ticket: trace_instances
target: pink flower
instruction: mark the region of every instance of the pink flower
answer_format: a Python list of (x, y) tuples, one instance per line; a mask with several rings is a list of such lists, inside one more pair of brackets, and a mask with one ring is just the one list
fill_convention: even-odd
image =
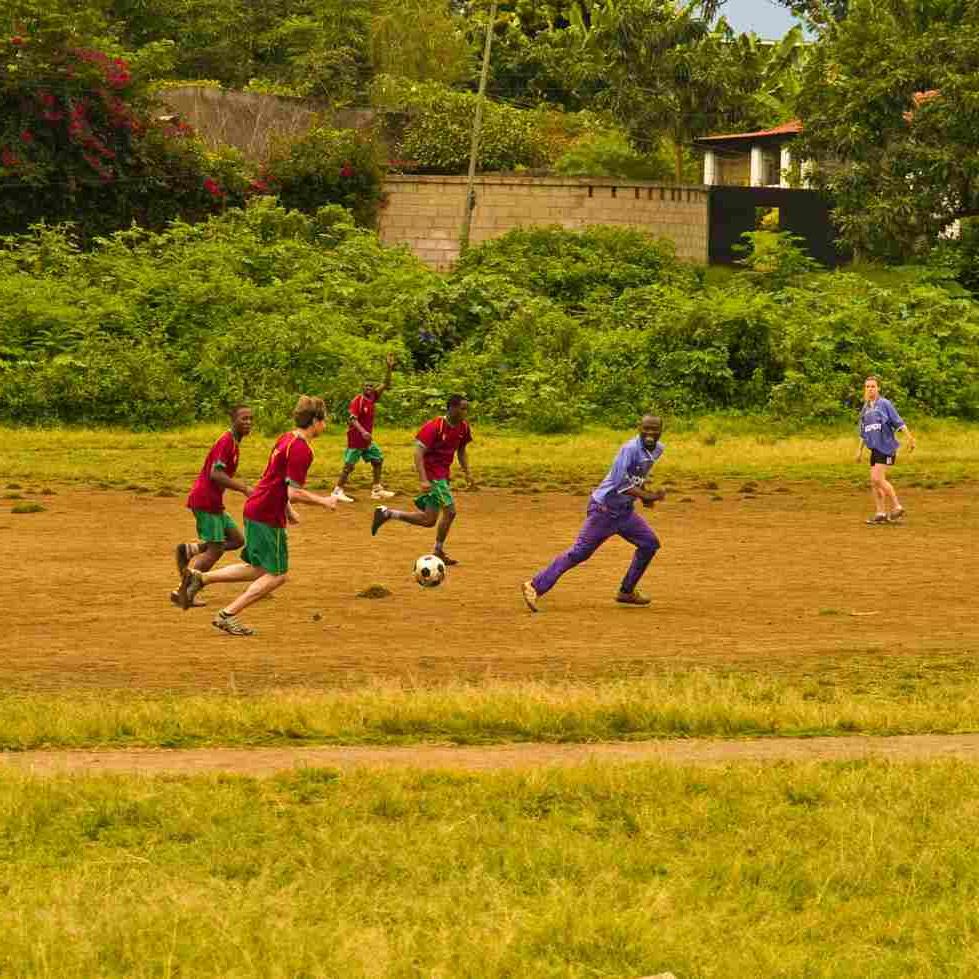
[(345, 178), (354, 177), (355, 171), (349, 161), (345, 161), (340, 170), (340, 176)]

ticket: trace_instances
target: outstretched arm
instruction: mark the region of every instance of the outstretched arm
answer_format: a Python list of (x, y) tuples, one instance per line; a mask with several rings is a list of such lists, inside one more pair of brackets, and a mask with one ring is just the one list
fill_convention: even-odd
[(322, 506), (331, 510), (336, 510), (338, 500), (332, 496), (324, 496), (312, 493), (298, 486), (290, 484), (288, 487), (288, 500), (290, 505), (294, 503), (304, 503)]
[(392, 372), (395, 360), (393, 352), (386, 355), (386, 370), (384, 382), (375, 390), (379, 398), (383, 392), (391, 388), (392, 380)]

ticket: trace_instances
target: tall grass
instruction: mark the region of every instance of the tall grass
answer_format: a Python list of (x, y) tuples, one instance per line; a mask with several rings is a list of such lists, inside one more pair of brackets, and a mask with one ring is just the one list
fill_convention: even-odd
[(574, 742), (690, 737), (802, 736), (858, 733), (891, 734), (979, 731), (979, 669), (972, 663), (934, 658), (929, 661), (896, 658), (883, 661), (853, 661), (840, 671), (823, 670), (810, 675), (711, 672), (696, 670), (593, 683), (493, 682), (425, 687), (380, 683), (343, 690), (280, 690), (253, 696), (203, 695), (158, 696), (124, 692), (6, 695), (0, 698), (0, 750), (86, 747), (329, 744), (401, 744), (421, 742), (472, 744), (515, 741)]
[(679, 978), (744, 977), (829, 979), (975, 976), (979, 961), (979, 769), (955, 761), (909, 766), (864, 762), (697, 770), (648, 765), (499, 775), (305, 772), (272, 779), (0, 778), (0, 974), (5, 976), (194, 977), (536, 977), (643, 976), (670, 970)]

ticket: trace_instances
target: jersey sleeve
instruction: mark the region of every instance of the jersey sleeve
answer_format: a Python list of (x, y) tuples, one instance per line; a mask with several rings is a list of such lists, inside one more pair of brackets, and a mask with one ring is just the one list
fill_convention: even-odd
[(217, 468), (228, 470), (234, 467), (234, 440), (230, 433), (225, 433), (218, 441), (215, 446), (214, 458), (212, 464), (212, 469)]
[(888, 421), (894, 430), (898, 430), (904, 427), (905, 423), (891, 402), (887, 401), (886, 406), (886, 413)]
[(630, 466), (633, 462), (634, 450), (630, 443), (621, 448), (614, 462), (609, 476), (616, 493), (620, 494), (633, 486), (629, 473)]
[(359, 420), (360, 403), (361, 397), (359, 395), (352, 399), (348, 406), (348, 417), (356, 418)]
[(313, 460), (313, 454), (311, 449), (305, 441), (297, 438), (293, 443), (286, 462), (286, 483), (301, 488), (305, 484), (308, 472)]
[(415, 436), (416, 441), (422, 445), (427, 449), (432, 449), (435, 445), (437, 440), (438, 426), (437, 420), (433, 420), (428, 422), (422, 426)]

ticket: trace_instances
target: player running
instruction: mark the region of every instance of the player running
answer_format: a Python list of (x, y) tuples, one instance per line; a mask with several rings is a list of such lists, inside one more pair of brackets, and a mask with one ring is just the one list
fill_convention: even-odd
[(634, 504), (637, 499), (648, 509), (666, 496), (665, 490), (647, 491), (643, 485), (653, 465), (663, 455), (664, 447), (659, 441), (663, 426), (660, 417), (647, 415), (642, 418), (637, 437), (622, 445), (609, 472), (592, 494), (588, 504), (586, 520), (573, 547), (558, 557), (544, 570), (522, 585), (523, 599), (532, 612), (538, 612), (538, 600), (553, 588), (561, 576), (573, 567), (585, 561), (611, 536), (619, 535), (636, 547), (636, 552), (615, 599), (618, 603), (640, 606), (650, 605), (651, 599), (634, 590), (661, 545), (657, 536), (642, 517), (634, 512)]
[(350, 503), (355, 501), (345, 491), (345, 486), (358, 461), (362, 460), (370, 463), (373, 470), (373, 484), (371, 500), (391, 499), (395, 494), (385, 489), (382, 482), (383, 454), (373, 439), (374, 411), (376, 403), (391, 386), (394, 354), (387, 354), (385, 380), (380, 386), (370, 382), (365, 383), (362, 393), (349, 403), (349, 421), (347, 435), (347, 447), (342, 468), (332, 495), (341, 502)]
[[(194, 514), (198, 540), (177, 545), (175, 551), (178, 573), (181, 578), (189, 565), (200, 571), (209, 571), (224, 553), (242, 548), (244, 537), (224, 507), (224, 492), (229, 488), (248, 497), (252, 491), (249, 485), (234, 478), (238, 467), (240, 442), (252, 431), (253, 417), (251, 409), (245, 405), (235, 405), (230, 412), (231, 427), (213, 445), (189, 494), (186, 505)], [(171, 601), (178, 603), (178, 592), (176, 588), (171, 594)]]
[[(879, 380), (874, 376), (869, 376), (864, 383), (864, 402), (861, 409), (858, 426), (860, 442), (856, 456), (858, 464), (862, 459), (864, 445), (870, 450), (870, 470), (871, 488), (875, 506), (875, 515), (866, 520), (866, 524), (875, 525), (898, 522), (904, 517), (906, 512), (897, 497), (895, 489), (887, 477), (887, 468), (894, 464), (900, 444), (894, 432), (906, 431), (909, 451), (913, 451), (916, 446), (915, 438), (890, 401), (879, 394)], [(888, 512), (888, 502), (892, 506)]]
[(187, 567), (178, 594), (180, 606), (185, 609), (190, 608), (196, 594), (209, 584), (248, 581), (249, 585), (239, 597), (218, 612), (212, 622), (215, 627), (234, 636), (251, 636), (255, 631), (237, 621), (236, 616), (248, 606), (272, 593), (286, 582), (288, 567), (287, 523), (299, 523), (292, 503), (311, 503), (334, 511), (338, 502), (331, 496), (321, 496), (302, 489), (314, 457), (310, 443), (324, 431), (326, 413), (324, 401), (320, 398), (301, 396), (294, 411), (295, 428), (277, 439), (262, 477), (244, 506), (245, 547), (242, 553), (242, 562), (213, 571), (201, 571)]
[(417, 433), (414, 454), (415, 467), (419, 475), (421, 493), (414, 501), (421, 513), (399, 511), (380, 506), (375, 509), (371, 530), (373, 536), (388, 520), (397, 520), (417, 526), (432, 527), (437, 524), (435, 552), (447, 565), (457, 565), (457, 561), (450, 558), (445, 551), (445, 541), (456, 515), (455, 505), (450, 486), (452, 461), (457, 456), (469, 486), (473, 485), (467, 454), (467, 447), (473, 440), (471, 429), (466, 419), (469, 403), (463, 395), (455, 394), (448, 399), (446, 415), (429, 421)]

